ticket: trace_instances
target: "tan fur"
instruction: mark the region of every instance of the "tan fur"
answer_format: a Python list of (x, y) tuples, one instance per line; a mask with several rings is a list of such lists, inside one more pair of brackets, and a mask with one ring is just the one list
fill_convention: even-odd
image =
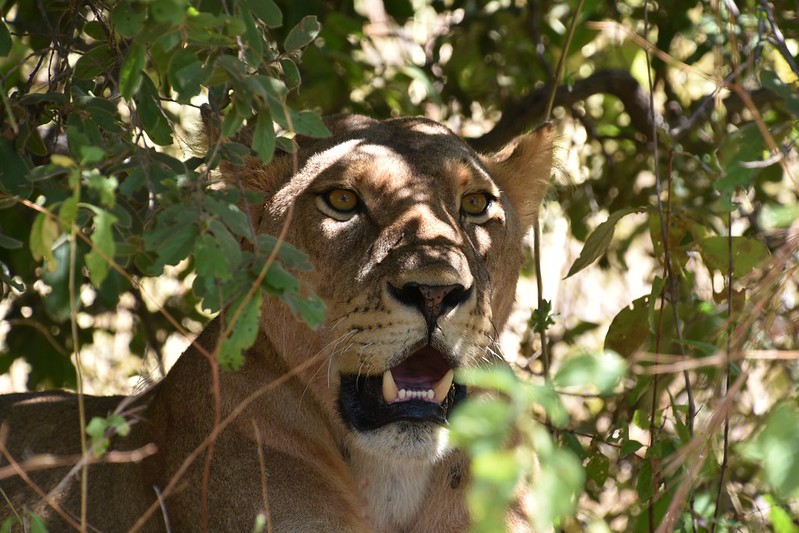
[[(377, 376), (401, 362), (427, 336), (461, 368), (496, 360), (496, 341), (510, 311), (522, 257), (522, 238), (537, 212), (549, 177), (554, 130), (548, 126), (517, 140), (494, 156), (480, 157), (444, 127), (421, 118), (380, 121), (344, 115), (327, 121), (334, 136), (321, 140), (299, 139), (298, 172), (291, 156), (279, 156), (267, 170), (252, 158), (245, 168), (223, 167), (226, 180), (268, 193), (263, 204), (251, 206), (256, 231), (278, 235), (293, 204), (287, 240), (307, 252), (315, 270), (299, 274), (304, 288), (318, 294), (327, 305), (326, 322), (312, 332), (279, 301), (270, 297), (264, 302), (262, 328), (242, 370), (220, 374), (222, 417), (248, 402), (242, 413), (220, 433), (213, 454), (208, 500), (210, 531), (249, 531), (258, 513), (267, 511), (276, 532), (342, 531), (419, 532), (465, 531), (469, 521), (464, 499), (468, 484), (468, 460), (447, 444), (447, 428), (432, 422), (398, 421), (370, 431), (356, 431), (343, 422), (337, 405), (341, 373)], [(141, 463), (90, 466), (89, 524), (103, 531), (125, 531), (154, 503), (186, 458), (213, 430), (212, 378), (208, 362), (195, 346), (181, 356), (166, 378), (135, 401), (143, 410), (136, 418), (132, 436), (114, 438), (113, 449), (126, 451), (154, 442), (159, 451)], [(67, 455), (79, 452), (75, 396), (59, 393), (50, 395), (20, 394), (0, 398), (0, 418), (9, 430), (6, 446), (18, 462), (40, 453)], [(164, 531), (166, 516), (173, 532), (201, 530), (202, 454), (145, 525), (147, 530)], [(400, 288), (406, 283), (473, 287), (468, 299), (442, 315), (431, 334), (420, 311), (401, 303), (387, 292), (388, 283)], [(59, 516), (18, 478), (0, 480), (0, 487), (18, 512), (26, 507), (43, 515), (53, 532), (66, 528)], [(365, 209), (346, 222), (330, 218), (318, 196), (334, 186), (357, 191)], [(486, 220), (475, 221), (460, 213), (460, 196), (485, 190), (498, 198)], [(74, 475), (51, 498), (74, 516), (79, 510), (79, 483)], [(48, 492), (66, 476), (66, 468), (31, 472), (31, 479)], [(123, 398), (86, 398), (89, 415), (107, 415)], [(219, 336), (219, 321), (212, 322), (195, 343), (212, 351)], [(0, 499), (0, 517), (12, 512)]]

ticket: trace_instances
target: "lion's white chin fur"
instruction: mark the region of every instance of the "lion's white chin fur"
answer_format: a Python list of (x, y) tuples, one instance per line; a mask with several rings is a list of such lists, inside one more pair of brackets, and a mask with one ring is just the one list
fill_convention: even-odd
[(448, 440), (448, 429), (432, 422), (411, 422), (399, 421), (370, 432), (356, 432), (351, 438), (350, 459), (355, 478), (365, 498), (367, 513), (378, 531), (400, 529), (408, 525), (415, 517), (424, 500), (435, 463), (442, 460), (451, 449)]
[(354, 447), (362, 450), (364, 454), (371, 455), (383, 462), (397, 462), (405, 465), (410, 461), (430, 465), (441, 459), (450, 449), (448, 436), (449, 432), (447, 428), (431, 422), (411, 422), (401, 421), (392, 423), (379, 429), (367, 432), (355, 432), (351, 438)]

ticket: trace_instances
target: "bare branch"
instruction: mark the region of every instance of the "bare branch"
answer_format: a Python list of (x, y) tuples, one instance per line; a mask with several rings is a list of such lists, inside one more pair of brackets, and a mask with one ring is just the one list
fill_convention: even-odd
[[(555, 93), (554, 106), (567, 108), (596, 94), (606, 94), (614, 96), (620, 100), (630, 118), (630, 126), (647, 141), (652, 139), (653, 125), (668, 132), (671, 139), (678, 141), (710, 120), (714, 106), (714, 93), (702, 98), (688, 118), (684, 118), (674, 127), (669, 126), (660, 114), (649, 110), (649, 96), (629, 71), (618, 69), (604, 69), (569, 85), (560, 85)], [(519, 101), (509, 105), (503, 110), (502, 117), (490, 131), (480, 137), (469, 139), (471, 146), (481, 152), (490, 152), (498, 149), (518, 135), (531, 129), (545, 120), (549, 86), (543, 86), (532, 91)], [(756, 107), (760, 108), (776, 101), (775, 95), (768, 89), (761, 88), (750, 92), (749, 96)], [(748, 106), (740, 96), (734, 92), (722, 101), (728, 115), (736, 115)]]
[(773, 11), (768, 1), (769, 0), (761, 0), (761, 4), (766, 14), (772, 30), (773, 38), (771, 41), (781, 54), (796, 76), (799, 76), (799, 68), (794, 57), (791, 54), (785, 42), (783, 35), (776, 22)]
[[(554, 107), (568, 107), (595, 94), (607, 94), (615, 96), (622, 101), (631, 120), (631, 125), (649, 139), (652, 129), (647, 95), (638, 82), (628, 71), (619, 69), (606, 69), (598, 71), (586, 78), (569, 85), (560, 85), (555, 93)], [(504, 108), (501, 118), (492, 130), (478, 138), (471, 139), (470, 144), (478, 151), (489, 152), (497, 149), (513, 139), (517, 135), (544, 121), (550, 87), (545, 86), (534, 90), (521, 100)], [(664, 122), (657, 116), (658, 126)]]

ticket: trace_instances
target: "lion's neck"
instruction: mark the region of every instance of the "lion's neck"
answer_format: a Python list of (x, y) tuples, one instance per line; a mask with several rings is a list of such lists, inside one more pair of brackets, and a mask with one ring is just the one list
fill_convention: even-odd
[(350, 454), (350, 463), (356, 483), (366, 506), (366, 512), (376, 531), (386, 533), (403, 530), (414, 522), (425, 497), (434, 467), (434, 463), (418, 461), (400, 460), (379, 457), (353, 449)]

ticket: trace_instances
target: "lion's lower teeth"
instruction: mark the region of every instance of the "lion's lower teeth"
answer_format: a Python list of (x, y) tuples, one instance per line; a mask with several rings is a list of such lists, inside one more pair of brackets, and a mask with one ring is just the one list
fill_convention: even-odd
[(433, 389), (423, 390), (410, 390), (400, 389), (397, 396), (398, 400), (415, 399), (421, 399), (429, 401), (433, 400), (435, 396)]
[(432, 389), (422, 390), (399, 389), (396, 384), (390, 370), (384, 373), (382, 384), (382, 392), (384, 400), (388, 403), (412, 399), (421, 399), (433, 402), (442, 403), (446, 398), (452, 385), (454, 374), (452, 370), (448, 371), (444, 376)]

